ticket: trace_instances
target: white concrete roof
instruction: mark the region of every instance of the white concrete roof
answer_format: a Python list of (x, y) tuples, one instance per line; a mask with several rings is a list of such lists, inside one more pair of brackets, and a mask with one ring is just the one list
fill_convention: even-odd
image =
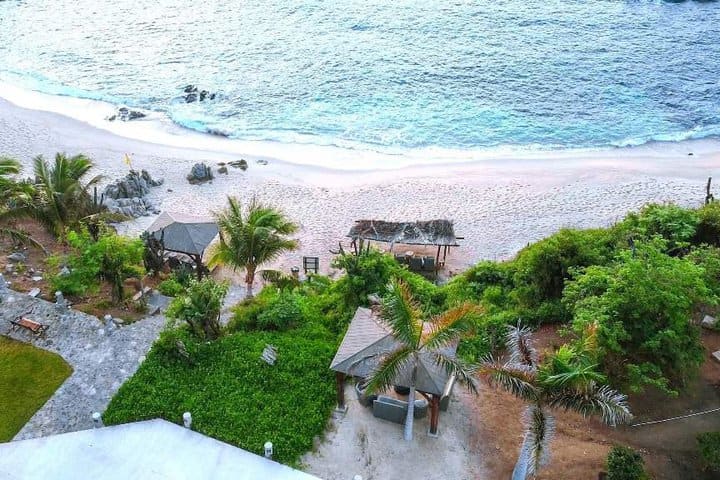
[(243, 480), (320, 480), (315, 477), (163, 420), (151, 420), (140, 422), (0, 444), (0, 480), (24, 480), (47, 479), (61, 480), (96, 479), (110, 480), (141, 479), (200, 479), (205, 478)]

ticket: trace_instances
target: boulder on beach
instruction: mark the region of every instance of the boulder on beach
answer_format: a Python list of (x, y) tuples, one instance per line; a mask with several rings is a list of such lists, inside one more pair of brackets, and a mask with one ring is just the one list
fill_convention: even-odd
[(198, 184), (206, 182), (212, 180), (213, 178), (211, 167), (210, 167), (204, 163), (196, 163), (192, 168), (190, 174), (187, 175), (187, 180), (192, 184)]
[(137, 171), (131, 170), (124, 178), (118, 179), (106, 187), (102, 196), (101, 203), (112, 213), (118, 213), (135, 218), (159, 213), (159, 209), (148, 199), (144, 197), (150, 192), (150, 188), (159, 186), (164, 183), (164, 179), (153, 179), (146, 170)]
[(248, 164), (246, 160), (244, 159), (239, 159), (241, 160), (237, 160), (229, 162), (228, 165), (234, 168), (238, 168), (244, 171), (248, 169)]
[(116, 121), (114, 120), (129, 121), (146, 117), (147, 115), (141, 111), (135, 110), (131, 110), (126, 107), (119, 108), (117, 113), (107, 118), (108, 121)]

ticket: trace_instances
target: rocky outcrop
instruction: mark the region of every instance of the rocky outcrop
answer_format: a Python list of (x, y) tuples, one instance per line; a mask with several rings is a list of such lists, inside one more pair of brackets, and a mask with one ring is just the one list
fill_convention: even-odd
[(192, 168), (190, 174), (187, 175), (187, 180), (192, 184), (198, 184), (207, 182), (213, 179), (212, 171), (210, 167), (204, 163), (196, 163)]
[(102, 201), (111, 213), (118, 213), (135, 218), (160, 213), (153, 203), (145, 197), (150, 192), (150, 188), (159, 186), (164, 183), (163, 179), (153, 179), (147, 171), (143, 170), (139, 172), (132, 170), (124, 178), (119, 179), (105, 188)]
[(216, 96), (216, 93), (212, 93), (206, 90), (199, 90), (197, 86), (191, 84), (186, 86), (183, 90), (184, 95), (182, 97), (186, 103), (192, 103), (197, 101), (214, 100)]
[(246, 160), (244, 159), (239, 159), (241, 160), (232, 161), (228, 163), (228, 165), (234, 168), (238, 168), (244, 171), (248, 169), (248, 164)]
[(119, 108), (117, 113), (107, 118), (108, 121), (113, 121), (118, 120), (125, 121), (129, 121), (146, 117), (147, 115), (141, 111), (135, 110), (131, 110), (126, 107)]

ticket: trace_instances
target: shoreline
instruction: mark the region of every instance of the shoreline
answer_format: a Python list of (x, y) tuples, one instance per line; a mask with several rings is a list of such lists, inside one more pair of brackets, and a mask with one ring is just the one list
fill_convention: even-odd
[[(365, 218), (405, 221), (447, 218), (454, 221), (457, 234), (466, 238), (447, 260), (450, 275), (482, 259), (506, 259), (527, 244), (564, 227), (588, 228), (606, 226), (648, 202), (672, 201), (684, 205), (701, 205), (706, 181), (720, 169), (720, 141), (698, 140), (669, 144), (656, 144), (580, 154), (576, 152), (543, 152), (530, 158), (515, 155), (501, 156), (463, 163), (404, 166), (387, 169), (340, 170), (318, 165), (304, 165), (270, 155), (240, 154), (220, 149), (182, 148), (126, 138), (60, 114), (23, 108), (0, 98), (0, 154), (17, 158), (24, 166), (23, 175), (28, 175), (32, 157), (42, 154), (50, 159), (56, 152), (85, 153), (94, 160), (97, 171), (111, 181), (126, 174), (128, 168), (122, 160), (126, 152), (132, 159), (133, 167), (165, 179), (165, 184), (149, 194), (159, 209), (204, 215), (224, 207), (227, 194), (245, 200), (254, 195), (282, 209), (301, 226), (298, 236), (302, 247), (267, 268), (285, 268), (302, 264), (302, 255), (321, 257), (321, 272), (329, 272), (330, 250), (335, 250), (355, 220)], [(184, 178), (194, 163), (204, 161), (216, 171), (213, 183), (191, 186)], [(245, 157), (250, 165), (246, 173), (229, 167), (228, 175), (217, 175), (217, 164)], [(128, 234), (137, 234), (149, 225), (153, 217), (143, 217), (124, 225)], [(268, 165), (257, 164), (258, 159), (268, 160)]]

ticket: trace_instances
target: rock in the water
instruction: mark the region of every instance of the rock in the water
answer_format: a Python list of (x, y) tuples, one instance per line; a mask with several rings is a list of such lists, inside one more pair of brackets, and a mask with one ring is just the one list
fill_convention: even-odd
[(24, 262), (26, 261), (26, 257), (23, 253), (17, 252), (15, 252), (7, 256), (7, 260), (13, 262), (17, 263), (18, 262)]
[(189, 175), (187, 175), (187, 180), (192, 184), (197, 184), (206, 182), (212, 180), (213, 178), (211, 167), (210, 167), (204, 163), (198, 163), (193, 166)]
[(228, 174), (228, 170), (226, 166), (223, 166), (219, 168), (218, 171), (219, 174), (223, 174), (227, 175)]
[(239, 159), (241, 160), (232, 161), (227, 164), (234, 168), (239, 168), (244, 171), (248, 169), (248, 164), (246, 160), (244, 159)]
[(213, 128), (209, 128), (205, 131), (209, 134), (226, 138), (230, 137), (228, 133), (218, 129)]
[(709, 329), (712, 329), (716, 328), (718, 321), (717, 319), (709, 315), (706, 315), (703, 319), (701, 323), (702, 327)]
[(186, 103), (192, 103), (198, 101), (212, 100), (216, 98), (216, 93), (212, 93), (206, 90), (199, 90), (197, 86), (192, 84), (188, 84), (183, 90), (184, 95), (182, 97)]

